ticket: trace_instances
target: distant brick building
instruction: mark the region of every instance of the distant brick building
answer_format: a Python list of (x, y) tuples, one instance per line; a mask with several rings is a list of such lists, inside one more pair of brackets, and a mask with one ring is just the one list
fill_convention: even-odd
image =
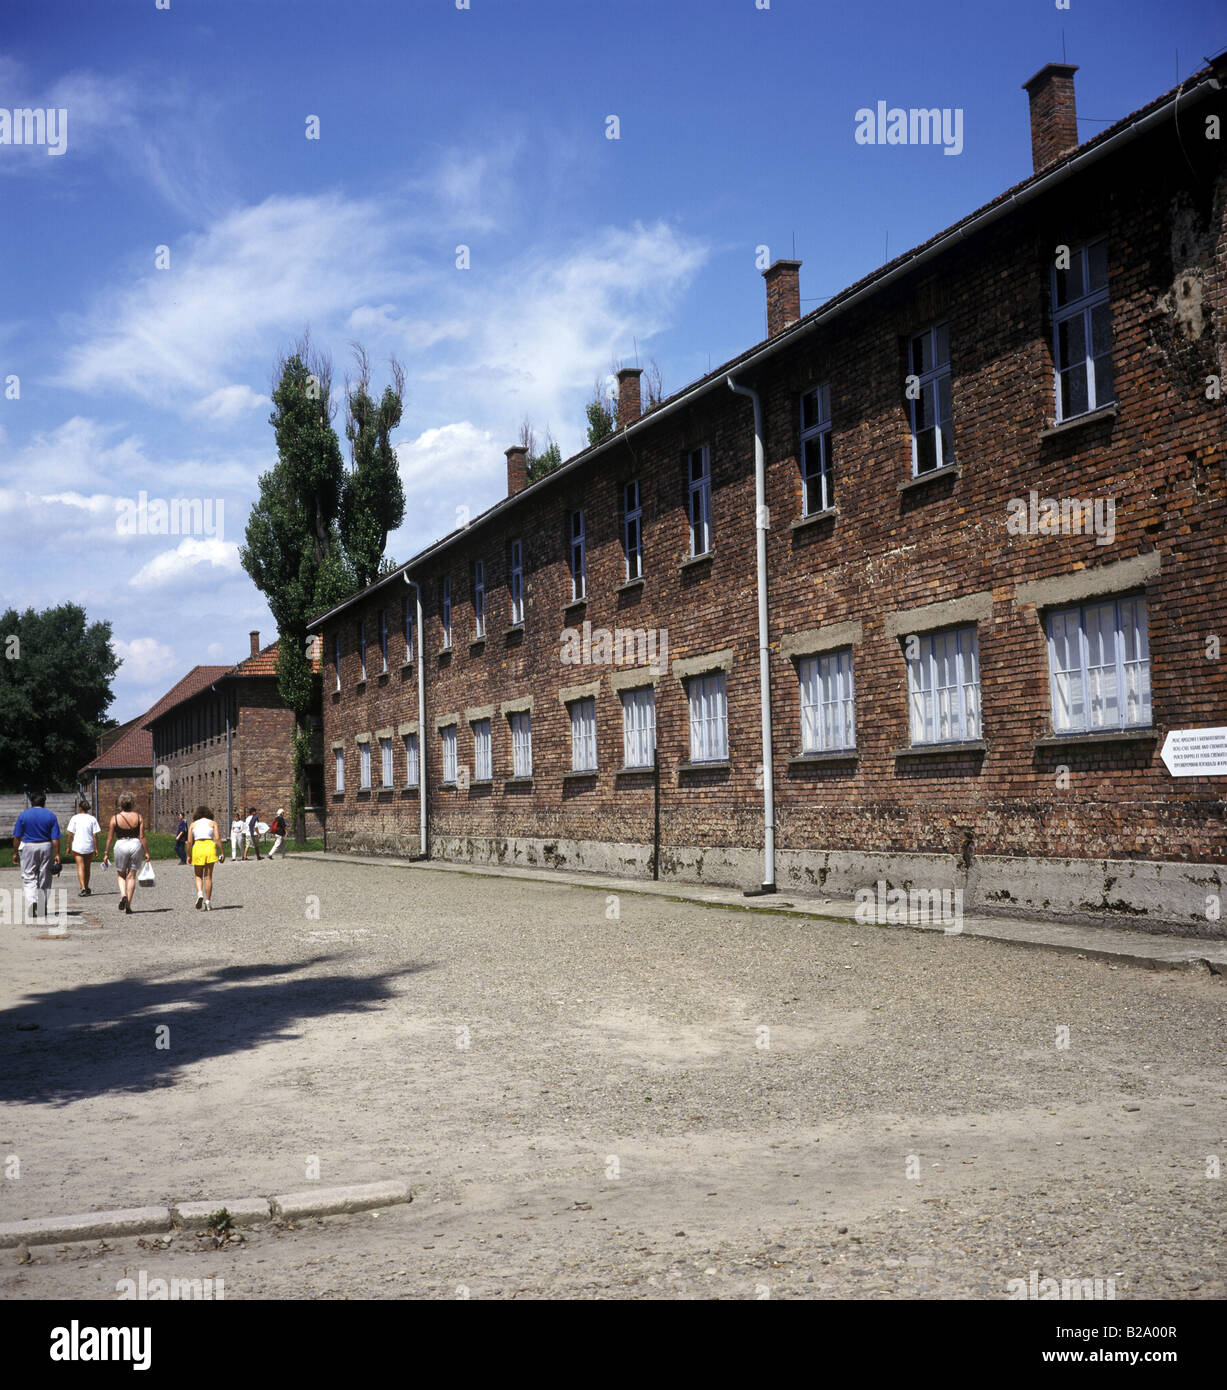
[(122, 726), (105, 732), (100, 738), (97, 757), (77, 773), (80, 795), (91, 802), (95, 814), (104, 827), (117, 809), (120, 796), (127, 792), (133, 793), (136, 808), (145, 817), (148, 828), (155, 828), (156, 789), (153, 741), (148, 724), (166, 710), (192, 695), (230, 670), (224, 666), (196, 666), (144, 714)]
[[(508, 449), (508, 498), (312, 624), (324, 639), (323, 708), (330, 846), (420, 853), (419, 797), (426, 795), (430, 855), (816, 890), (843, 896), (875, 883), (963, 890), (969, 907), (1026, 909), (1220, 934), (1227, 859), (1222, 775), (1172, 777), (1160, 756), (1168, 732), (1227, 725), (1227, 657), (1218, 650), (1224, 612), (1227, 426), (1219, 385), (1227, 371), (1227, 198), (1220, 63), (1078, 147), (1071, 66), (1051, 64), (1029, 82), (1035, 173), (987, 205), (803, 317), (796, 260), (767, 269), (767, 340), (642, 415), (637, 370), (621, 372), (617, 431), (528, 487), (523, 450)], [(419, 711), (414, 587), (421, 585), (425, 658)], [(766, 593), (766, 661), (760, 665), (759, 597)], [(762, 496), (756, 496), (756, 438), (764, 451)]]
[[(290, 812), (293, 786), (293, 714), (279, 699), (276, 678), (277, 643), (260, 649), (258, 632), (250, 633), (251, 655), (234, 667), (198, 667), (176, 699), (163, 701), (145, 722), (151, 734), (155, 765), (161, 770), (153, 822), (156, 830), (173, 830), (177, 810), (208, 804), (227, 828), (232, 817), (255, 805), (268, 821), (282, 805)], [(309, 802), (307, 835), (322, 835), (322, 771), (319, 705), (312, 713), (312, 752), (308, 770)]]

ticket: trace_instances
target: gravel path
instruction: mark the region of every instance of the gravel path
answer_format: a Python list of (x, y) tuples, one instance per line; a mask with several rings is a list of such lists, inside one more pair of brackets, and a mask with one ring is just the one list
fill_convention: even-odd
[(416, 1191), (411, 1206), (250, 1235), (246, 1243), (200, 1254), (195, 1236), (178, 1235), (166, 1251), (123, 1240), (112, 1250), (36, 1250), (34, 1265), (0, 1251), (3, 1297), (111, 1296), (125, 1266), (187, 1277), (223, 1273), (228, 1297), (455, 1296), (458, 1286), (476, 1297), (1005, 1297), (1010, 1278), (1115, 1278), (1116, 1298), (1225, 1296), (1223, 1180), (1207, 1177), (1209, 1158), (1225, 1159), (1224, 978), (1134, 969), (982, 941), (800, 920), (567, 886), (305, 860), (221, 867), (214, 913), (193, 912), (188, 871), (166, 866), (131, 918), (118, 915), (113, 894), (96, 894), (61, 942), (26, 927), (0, 927), (0, 1158), (17, 1155), (21, 1176), (0, 1182), (1, 1219), (301, 1190), (309, 1185), (405, 1178)]

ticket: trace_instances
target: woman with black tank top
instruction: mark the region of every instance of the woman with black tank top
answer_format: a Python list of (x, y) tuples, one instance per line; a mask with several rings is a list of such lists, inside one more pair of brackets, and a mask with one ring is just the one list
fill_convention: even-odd
[(150, 859), (145, 833), (143, 816), (134, 810), (135, 800), (131, 793), (126, 792), (120, 798), (118, 812), (111, 818), (103, 860), (104, 867), (108, 862), (113, 838), (115, 842), (115, 866), (120, 896), (118, 910), (131, 914), (142, 853), (145, 860)]

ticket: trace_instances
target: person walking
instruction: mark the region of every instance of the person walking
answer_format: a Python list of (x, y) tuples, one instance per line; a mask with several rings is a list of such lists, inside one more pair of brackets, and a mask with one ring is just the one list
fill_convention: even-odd
[(190, 851), (197, 892), (195, 908), (210, 911), (213, 885), (213, 868), (215, 863), (224, 863), (224, 845), (212, 809), (202, 805), (197, 807), (187, 837), (187, 844)]
[(286, 832), (286, 823), (284, 819), (285, 813), (284, 808), (279, 808), (270, 828), (272, 833), (275, 838), (273, 846), (268, 855), (270, 863), (279, 850), (282, 850), (284, 860), (284, 843)]
[(151, 858), (146, 841), (143, 815), (135, 810), (135, 799), (132, 793), (126, 791), (119, 799), (119, 811), (111, 818), (103, 860), (104, 867), (108, 862), (113, 838), (115, 853), (115, 868), (120, 895), (118, 910), (131, 915), (142, 852), (146, 861)]
[(45, 794), (37, 793), (30, 797), (31, 805), (18, 815), (13, 832), (13, 865), (20, 864), (25, 900), (32, 918), (38, 918), (40, 905), (45, 919), (47, 914), (47, 895), (54, 866), (61, 865), (60, 846), (61, 832), (57, 817), (45, 807)]
[(246, 836), (243, 855), (243, 861), (247, 860), (249, 848), (254, 847), (257, 863), (261, 858), (259, 846), (258, 811), (253, 806), (249, 811), (246, 827)]
[(185, 811), (181, 810), (176, 830), (174, 845), (180, 864), (186, 864), (187, 860), (186, 849), (186, 843), (188, 832), (188, 825)]
[(230, 829), (230, 840), (233, 860), (237, 861), (239, 856), (239, 850), (245, 835), (245, 824), (241, 816), (236, 815), (232, 822)]
[(78, 802), (78, 811), (70, 819), (66, 828), (66, 834), (72, 837), (70, 849), (76, 862), (77, 872), (80, 887), (79, 896), (90, 896), (92, 891), (89, 886), (92, 859), (96, 851), (96, 840), (101, 834), (101, 826), (92, 813), (90, 802), (83, 799)]

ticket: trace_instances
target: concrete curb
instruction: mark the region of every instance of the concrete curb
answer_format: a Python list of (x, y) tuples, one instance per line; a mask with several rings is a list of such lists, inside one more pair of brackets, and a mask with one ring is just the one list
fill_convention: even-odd
[(177, 1226), (187, 1230), (205, 1228), (208, 1216), (225, 1206), (237, 1225), (251, 1225), (271, 1219), (287, 1220), (353, 1212), (413, 1201), (408, 1184), (389, 1181), (335, 1187), (265, 1199), (251, 1198), (179, 1203), (171, 1207), (150, 1207), (113, 1210), (54, 1218), (32, 1218), (0, 1224), (0, 1249), (169, 1232)]

